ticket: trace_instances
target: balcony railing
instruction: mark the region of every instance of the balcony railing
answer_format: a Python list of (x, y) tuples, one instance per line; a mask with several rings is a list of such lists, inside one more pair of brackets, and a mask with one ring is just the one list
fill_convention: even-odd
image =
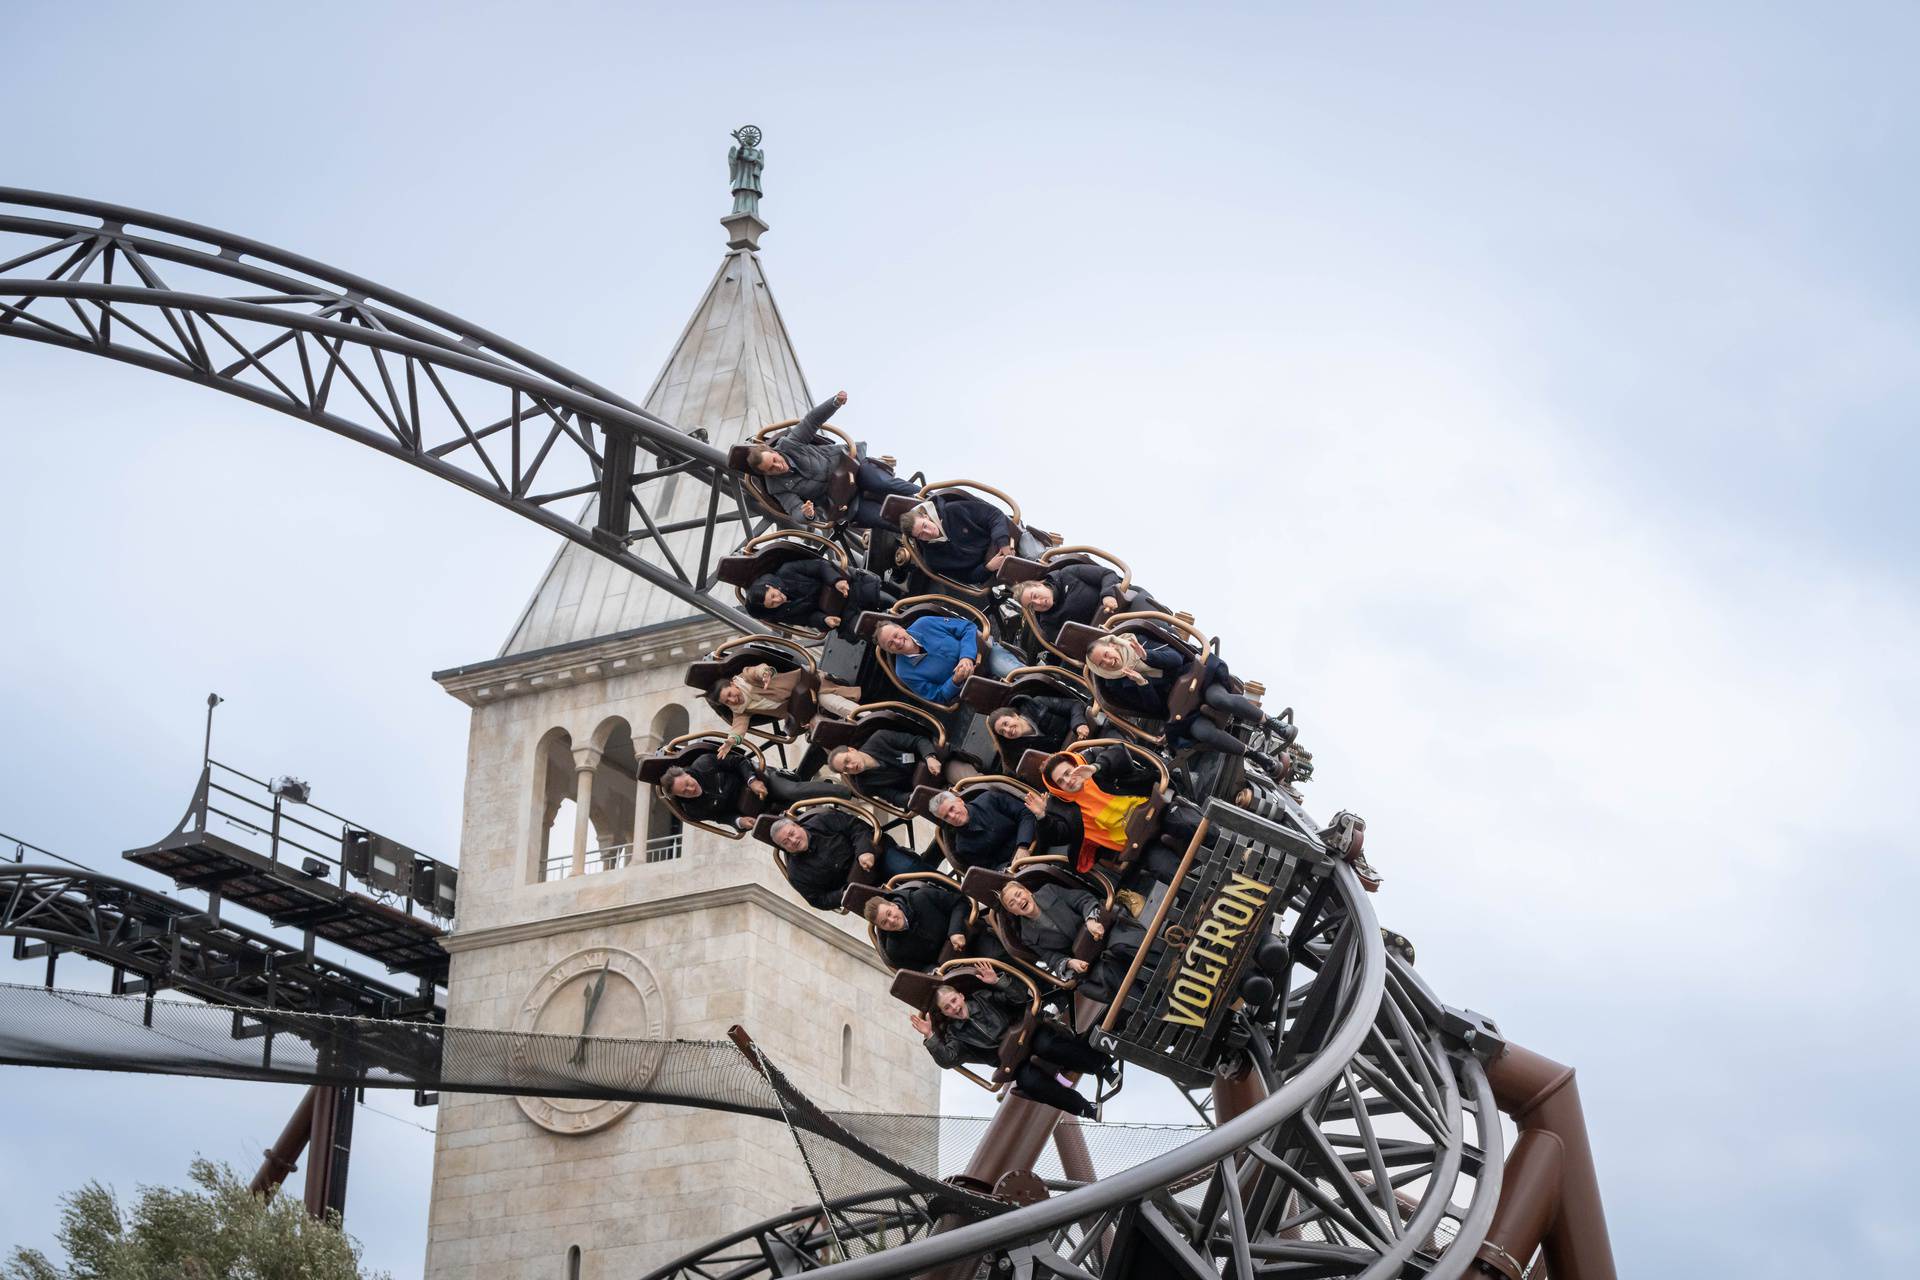
[[(641, 863), (651, 864), (678, 859), (682, 852), (682, 836), (678, 831), (667, 835), (653, 838), (638, 846), (629, 843), (589, 850), (585, 853), (582, 874), (592, 874), (620, 869), (634, 864), (636, 849)], [(567, 878), (575, 874), (571, 853), (548, 857), (545, 863), (543, 879), (549, 881)]]

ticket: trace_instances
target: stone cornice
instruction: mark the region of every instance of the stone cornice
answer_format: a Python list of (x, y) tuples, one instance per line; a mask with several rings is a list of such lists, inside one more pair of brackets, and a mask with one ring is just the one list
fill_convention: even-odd
[(738, 632), (718, 620), (701, 617), (674, 621), (585, 642), (501, 658), (434, 673), (433, 679), (458, 700), (476, 707), (574, 684), (583, 684), (653, 668), (685, 666)]
[(642, 901), (491, 928), (456, 932), (439, 939), (446, 952), (457, 953), (565, 934), (571, 934), (665, 916), (745, 903), (760, 907), (883, 973), (888, 970), (869, 944), (827, 922), (820, 914), (792, 903), (758, 883), (745, 883), (664, 898)]

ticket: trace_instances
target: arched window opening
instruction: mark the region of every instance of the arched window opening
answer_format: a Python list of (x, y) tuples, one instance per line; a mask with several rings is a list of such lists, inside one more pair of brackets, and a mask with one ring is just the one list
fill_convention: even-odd
[[(680, 858), (683, 846), (683, 824), (656, 794), (648, 797), (647, 833), (644, 859), (648, 864)], [(651, 725), (649, 738), (653, 751), (689, 731), (689, 716), (685, 706), (670, 704), (657, 713)]]
[(582, 1252), (580, 1246), (574, 1245), (568, 1249), (566, 1263), (566, 1280), (581, 1280), (581, 1272)]
[(631, 865), (638, 799), (637, 756), (631, 731), (626, 721), (616, 716), (604, 723), (594, 736), (600, 755), (592, 764), (590, 792), (586, 801), (591, 810), (591, 835), (581, 870), (588, 874)]
[(850, 1087), (852, 1082), (852, 1046), (853, 1032), (850, 1024), (843, 1024), (841, 1039), (840, 1068), (840, 1082), (842, 1086)]
[(576, 781), (571, 737), (565, 729), (555, 728), (542, 738), (536, 750), (533, 804), (533, 879), (540, 881), (563, 878), (570, 870), (577, 821), (575, 794)]

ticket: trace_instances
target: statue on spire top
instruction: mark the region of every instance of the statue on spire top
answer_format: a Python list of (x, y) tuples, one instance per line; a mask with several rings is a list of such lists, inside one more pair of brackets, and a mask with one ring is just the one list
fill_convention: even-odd
[(736, 144), (729, 150), (730, 182), (734, 199), (732, 215), (758, 216), (764, 153), (758, 145), (763, 135), (756, 126), (747, 125), (731, 132)]

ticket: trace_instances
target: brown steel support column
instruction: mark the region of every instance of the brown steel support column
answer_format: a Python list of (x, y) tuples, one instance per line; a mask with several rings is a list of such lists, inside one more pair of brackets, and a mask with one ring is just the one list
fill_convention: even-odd
[(327, 1189), (331, 1182), (330, 1170), (333, 1145), (333, 1127), (339, 1100), (339, 1089), (329, 1086), (316, 1086), (318, 1096), (312, 1109), (305, 1183), (305, 1207), (310, 1217), (324, 1219), (327, 1204)]
[(1250, 1109), (1269, 1096), (1265, 1078), (1248, 1062), (1243, 1065), (1239, 1075), (1214, 1079), (1212, 1087), (1214, 1102), (1214, 1121), (1216, 1126), (1234, 1118)]
[(1549, 1159), (1543, 1155), (1531, 1156), (1532, 1165), (1524, 1170), (1515, 1166), (1524, 1149), (1546, 1151), (1543, 1143), (1526, 1144), (1526, 1135), (1537, 1131), (1559, 1142), (1557, 1194), (1543, 1240), (1547, 1266), (1555, 1280), (1618, 1280), (1592, 1153), (1573, 1069), (1509, 1043), (1487, 1066), (1487, 1076), (1499, 1108), (1514, 1119), (1522, 1134), (1503, 1180), (1495, 1218), (1525, 1225), (1521, 1213), (1539, 1191), (1528, 1182)]
[(1066, 1178), (1082, 1182), (1094, 1181), (1095, 1172), (1085, 1137), (1076, 1118), (1068, 1117), (1061, 1121), (1054, 1130), (1053, 1139)]
[[(1030, 1171), (1065, 1113), (1031, 1100), (1008, 1094), (1002, 1101), (963, 1175), (968, 1179), (988, 1189), (1008, 1173)], [(978, 1257), (959, 1260), (925, 1274), (921, 1280), (968, 1280), (979, 1266)], [(935, 1226), (936, 1233), (960, 1224), (961, 1219), (947, 1217)]]
[(331, 1213), (344, 1216), (346, 1186), (351, 1143), (354, 1096), (351, 1089), (316, 1085), (317, 1096), (312, 1110), (305, 1189), (305, 1205), (310, 1216), (323, 1220)]
[(1564, 1159), (1564, 1146), (1554, 1134), (1538, 1128), (1521, 1133), (1504, 1167), (1500, 1197), (1486, 1235), (1475, 1257), (1475, 1273), (1505, 1277), (1505, 1280), (1524, 1280), (1527, 1264), (1546, 1235), (1558, 1205)]
[(299, 1160), (308, 1143), (312, 1129), (312, 1118), (317, 1096), (322, 1091), (320, 1086), (311, 1086), (305, 1093), (283, 1130), (272, 1146), (263, 1152), (263, 1162), (250, 1184), (252, 1194), (270, 1197), (287, 1177), (297, 1169)]

